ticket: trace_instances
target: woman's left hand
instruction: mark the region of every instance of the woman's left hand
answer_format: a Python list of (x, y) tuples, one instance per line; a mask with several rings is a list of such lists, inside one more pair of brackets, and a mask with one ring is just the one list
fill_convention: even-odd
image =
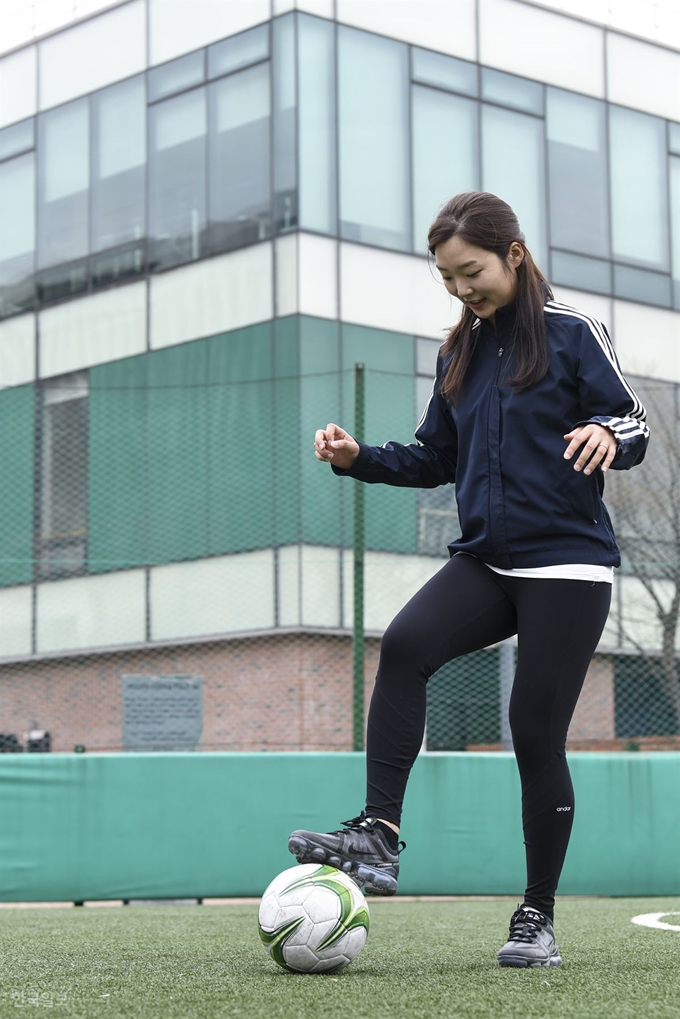
[(570, 459), (575, 454), (579, 447), (586, 443), (574, 465), (575, 470), (579, 471), (585, 466), (584, 474), (590, 474), (599, 464), (603, 472), (607, 471), (617, 451), (617, 443), (613, 432), (604, 426), (592, 423), (575, 428), (564, 436), (564, 440), (571, 440), (564, 454), (564, 459)]

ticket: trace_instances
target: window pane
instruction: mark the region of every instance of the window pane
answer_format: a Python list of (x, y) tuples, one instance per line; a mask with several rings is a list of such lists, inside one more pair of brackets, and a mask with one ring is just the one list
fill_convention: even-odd
[(680, 124), (671, 122), (668, 123), (669, 132), (669, 151), (680, 156)]
[(491, 69), (482, 68), (482, 97), (487, 100), (525, 111), (543, 115), (543, 86), (535, 82)]
[(270, 115), (269, 64), (262, 64), (210, 85), (210, 248), (214, 251), (227, 250), (263, 239), (271, 234), (269, 129)]
[(610, 109), (610, 128), (613, 253), (615, 258), (663, 269), (669, 268), (666, 166), (667, 162), (665, 122), (658, 118), (612, 105)]
[(413, 79), (422, 83), (432, 85), (473, 96), (478, 96), (478, 86), (477, 65), (472, 63), (414, 47), (412, 51), (412, 73)]
[(420, 337), (416, 339), (416, 358), (417, 374), (427, 376), (431, 379), (435, 378), (437, 357), (442, 345), (438, 340), (434, 340)]
[[(0, 450), (0, 475), (2, 479), (2, 512), (0, 516), (0, 546), (2, 553), (0, 560), (0, 586), (29, 584), (33, 578), (35, 514), (34, 498), (35, 484), (34, 474), (35, 440), (35, 389), (33, 385), (21, 385), (0, 391), (0, 433), (4, 438)], [(6, 626), (6, 615), (2, 621)]]
[(33, 153), (29, 153), (0, 165), (0, 208), (2, 212), (2, 228), (0, 232), (0, 315), (10, 315), (33, 305), (34, 289), (35, 197), (35, 158)]
[(414, 250), (425, 253), (427, 249), (427, 233), (440, 208), (454, 194), (478, 189), (479, 173), (478, 102), (424, 87), (415, 84), (412, 88), (414, 222)]
[(41, 268), (73, 260), (87, 255), (89, 176), (89, 130), (88, 99), (82, 99), (38, 116), (38, 263)]
[(297, 225), (298, 214), (297, 203), (296, 122), (295, 24), (294, 14), (275, 20), (273, 24), (273, 86), (274, 108), (273, 136), (274, 152), (274, 218), (276, 233), (292, 229)]
[(614, 265), (614, 292), (616, 296), (670, 308), (672, 304), (672, 290), (670, 277), (635, 267)]
[(201, 50), (149, 71), (148, 77), (149, 102), (154, 101), (182, 91), (202, 82), (205, 76), (204, 68), (205, 60), (204, 50)]
[(34, 147), (34, 119), (32, 118), (0, 131), (0, 159), (8, 158), (26, 150)]
[[(461, 531), (455, 495), (454, 485), (446, 485), (435, 489), (418, 491), (418, 551), (420, 555), (428, 555), (443, 558), (447, 544), (460, 537)], [(435, 749), (439, 745), (432, 733), (432, 725), (428, 722), (428, 749)], [(421, 414), (427, 402), (427, 397), (426, 402), (422, 404)], [(465, 741), (457, 746), (466, 746)], [(467, 711), (463, 717), (467, 718)]]
[(80, 572), (85, 564), (87, 529), (87, 490), (88, 486), (87, 455), (87, 372), (79, 372), (49, 380), (43, 387), (40, 504), (40, 554), (38, 569), (40, 579), (54, 578)]
[(543, 122), (535, 117), (484, 105), (482, 111), (483, 189), (499, 196), (513, 208), (534, 258), (540, 268), (546, 266), (547, 256), (545, 212), (545, 190)]
[(550, 191), (551, 242), (554, 246), (595, 256), (609, 257), (609, 232), (606, 135), (606, 108), (604, 102), (571, 93), (549, 88), (547, 103), (547, 126)]
[(601, 260), (559, 251), (552, 251), (552, 265), (551, 280), (555, 283), (591, 292), (607, 294), (611, 292), (611, 265), (609, 261)]
[(184, 95), (149, 107), (150, 123), (150, 229), (151, 247), (150, 260), (153, 267), (164, 267), (199, 258), (202, 250), (206, 216), (205, 162), (206, 158), (206, 104), (205, 89), (198, 89)]
[(209, 47), (208, 52), (208, 72), (209, 78), (214, 78), (240, 69), (269, 57), (269, 33), (267, 25), (262, 25), (254, 29), (239, 34)]
[(93, 96), (93, 149), (92, 228), (91, 248), (94, 253), (116, 248), (115, 258), (109, 255), (96, 260), (93, 269), (94, 282), (109, 282), (142, 270), (145, 204), (146, 132), (146, 108), (144, 80), (141, 76), (110, 88)]
[(675, 306), (680, 309), (680, 158), (670, 158), (670, 180), (672, 246), (672, 271), (674, 283), (675, 299)]
[(405, 45), (339, 25), (339, 87), (340, 197), (341, 237), (404, 251), (410, 248), (408, 121), (408, 51)]
[(420, 375), (416, 377), (416, 411), (417, 417), (416, 421), (419, 421), (427, 406), (433, 391), (433, 386), (434, 376), (428, 377)]
[(300, 15), (298, 23), (299, 122), (300, 182), (300, 227), (335, 235), (337, 229), (336, 186), (336, 128), (334, 23), (323, 19)]

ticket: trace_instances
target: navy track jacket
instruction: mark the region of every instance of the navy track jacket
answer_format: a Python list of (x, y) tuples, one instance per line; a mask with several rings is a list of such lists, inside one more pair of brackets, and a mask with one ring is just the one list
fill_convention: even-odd
[(332, 470), (366, 482), (427, 489), (455, 482), (462, 537), (448, 546), (451, 554), (463, 550), (500, 569), (526, 568), (575, 563), (618, 566), (621, 560), (609, 516), (603, 502), (604, 476), (599, 467), (589, 476), (573, 467), (580, 450), (569, 461), (563, 458), (568, 443), (562, 437), (576, 426), (596, 422), (613, 430), (618, 448), (611, 467), (626, 470), (644, 460), (649, 435), (644, 407), (623, 375), (605, 325), (573, 308), (548, 298), (544, 309), (550, 355), (549, 370), (542, 380), (520, 393), (506, 382), (515, 372), (512, 339), (514, 304), (496, 310), (496, 334), (488, 322), (479, 319), (473, 326), (477, 338), (472, 360), (456, 405), (450, 407), (438, 391), (448, 363), (439, 354), (433, 391), (415, 433), (416, 443), (404, 445), (392, 441), (379, 448), (360, 443), (360, 453), (348, 471)]

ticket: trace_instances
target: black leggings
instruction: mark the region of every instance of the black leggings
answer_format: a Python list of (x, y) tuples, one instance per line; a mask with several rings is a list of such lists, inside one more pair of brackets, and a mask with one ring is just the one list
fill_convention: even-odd
[(591, 659), (607, 619), (611, 597), (611, 584), (577, 580), (512, 578), (497, 574), (469, 554), (455, 555), (400, 611), (384, 633), (377, 676), (368, 718), (367, 743), (368, 791), (366, 813), (399, 825), (406, 784), (423, 739), (426, 713), (426, 686), (430, 677), (446, 662), (518, 634), (517, 666), (509, 709), (509, 719), (522, 788), (522, 813), (527, 865), (526, 903), (553, 917), (554, 897), (571, 833), (574, 797), (565, 751), (567, 731)]

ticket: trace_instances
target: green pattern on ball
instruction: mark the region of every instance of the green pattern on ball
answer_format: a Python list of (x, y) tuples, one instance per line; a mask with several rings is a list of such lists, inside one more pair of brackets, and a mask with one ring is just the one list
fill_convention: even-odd
[(306, 917), (302, 916), (291, 920), (280, 927), (272, 931), (267, 931), (260, 927), (259, 932), (260, 939), (270, 952), (272, 958), (278, 965), (287, 970), (294, 972), (286, 963), (283, 956), (283, 950), (288, 939), (300, 926), (305, 921)]
[(350, 930), (360, 927), (364, 927), (368, 934), (369, 926), (369, 913), (365, 904), (355, 909), (353, 895), (340, 876), (337, 869), (329, 866), (321, 866), (317, 872), (303, 877), (287, 886), (280, 894), (286, 894), (307, 885), (311, 884), (323, 887), (337, 894), (340, 901), (341, 911), (337, 924), (320, 945), (315, 950), (319, 952), (333, 945)]

